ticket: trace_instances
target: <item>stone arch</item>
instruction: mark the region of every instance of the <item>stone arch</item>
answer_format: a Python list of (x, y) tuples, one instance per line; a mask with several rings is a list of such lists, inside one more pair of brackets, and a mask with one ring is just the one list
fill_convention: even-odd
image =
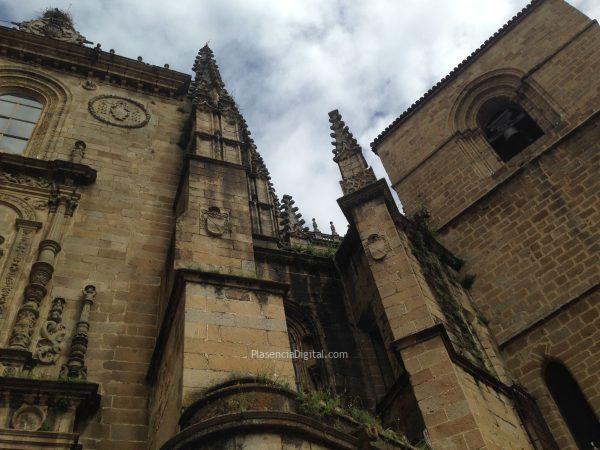
[(478, 129), (477, 115), (482, 106), (491, 99), (498, 97), (507, 99), (520, 105), (546, 130), (560, 125), (562, 112), (558, 106), (547, 92), (537, 83), (520, 70), (512, 68), (504, 68), (491, 71), (480, 76), (466, 85), (458, 96), (450, 111), (449, 124), (455, 132), (472, 131)]
[(542, 374), (545, 386), (559, 411), (561, 416), (571, 435), (580, 448), (596, 448), (591, 444), (600, 445), (600, 431), (597, 426), (598, 418), (595, 413), (579, 384), (568, 367), (561, 360), (554, 358), (547, 358), (542, 365)]
[(34, 221), (37, 219), (35, 209), (28, 202), (23, 199), (13, 195), (6, 193), (0, 193), (0, 205), (4, 205), (14, 210), (18, 214), (19, 218), (30, 221)]
[(20, 280), (23, 275), (27, 260), (31, 253), (33, 237), (36, 231), (41, 228), (42, 224), (36, 221), (36, 214), (34, 208), (24, 200), (12, 195), (5, 193), (0, 193), (0, 207), (5, 207), (10, 209), (15, 213), (16, 217), (14, 228), (10, 242), (5, 242), (4, 253), (0, 266), (0, 330), (6, 329), (1, 325), (6, 316), (5, 311), (7, 307), (15, 296), (16, 290)]
[(14, 93), (27, 95), (41, 102), (44, 106), (42, 114), (35, 128), (25, 153), (26, 156), (47, 159), (55, 147), (58, 134), (63, 124), (69, 106), (71, 102), (71, 95), (67, 87), (62, 84), (59, 80), (43, 72), (17, 67), (5, 67), (0, 70), (0, 94)]
[[(285, 306), (287, 327), (292, 351), (297, 350), (308, 352), (312, 350), (317, 351), (325, 351), (325, 347), (315, 325), (314, 321), (304, 313), (303, 309), (297, 304), (290, 302), (286, 302)], [(293, 363), (298, 387), (304, 389), (313, 389), (318, 390), (328, 387), (330, 384), (329, 372), (323, 359), (310, 360), (294, 359)]]
[(497, 98), (519, 105), (535, 122), (545, 134), (553, 133), (555, 129), (561, 126), (564, 114), (560, 108), (543, 88), (526, 74), (518, 69), (512, 68), (505, 68), (491, 71), (478, 77), (466, 85), (461, 91), (450, 109), (448, 120), (448, 126), (456, 136), (457, 142), (462, 151), (473, 161), (473, 166), (477, 174), (483, 177), (488, 176), (501, 168), (503, 164), (500, 157), (488, 142), (481, 127), (478, 123), (478, 113), (485, 104)]

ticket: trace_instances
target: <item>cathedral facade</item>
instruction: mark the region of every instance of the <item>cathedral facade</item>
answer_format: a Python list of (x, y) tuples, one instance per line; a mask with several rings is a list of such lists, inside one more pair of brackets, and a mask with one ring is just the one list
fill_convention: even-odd
[[(215, 56), (207, 45), (200, 49), (191, 76), (102, 50), (77, 31), (69, 15), (51, 8), (38, 18), (0, 29), (0, 449), (112, 449), (591, 449), (600, 447), (598, 244), (598, 172), (600, 85), (600, 31), (598, 25), (562, 0), (534, 0), (391, 124), (371, 144), (393, 182), (376, 178), (339, 110), (329, 112), (334, 161), (339, 168), (343, 195), (337, 202), (350, 224), (344, 236), (305, 222), (291, 195), (278, 196), (242, 114), (221, 78)], [(396, 206), (391, 189), (399, 194), (405, 213)]]

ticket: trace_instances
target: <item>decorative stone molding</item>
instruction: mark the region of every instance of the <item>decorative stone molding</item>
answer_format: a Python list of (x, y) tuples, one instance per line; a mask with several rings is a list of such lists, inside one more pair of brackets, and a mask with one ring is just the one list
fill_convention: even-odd
[(66, 329), (62, 323), (62, 316), (65, 303), (65, 299), (58, 297), (53, 300), (51, 308), (48, 314), (47, 319), (40, 331), (40, 339), (37, 344), (34, 357), (40, 364), (54, 364), (60, 355), (63, 343), (66, 333)]
[(129, 89), (137, 92), (141, 91), (148, 95), (157, 95), (167, 97), (185, 94), (190, 80), (190, 75), (138, 61), (118, 55), (113, 51), (102, 51), (99, 47), (91, 48), (57, 40), (53, 41), (50, 46), (47, 37), (25, 32), (13, 28), (1, 27), (0, 32), (0, 51), (6, 58), (26, 63), (31, 62), (37, 66), (48, 67), (53, 71), (60, 71), (73, 75), (102, 81), (106, 83), (117, 83), (124, 89)]
[(26, 157), (21, 155), (0, 153), (0, 180), (9, 183), (16, 184), (49, 190), (54, 189), (57, 184), (88, 185), (94, 182), (96, 178), (96, 171), (87, 165), (61, 160), (55, 160), (51, 161), (35, 158)]
[(52, 182), (45, 178), (41, 178), (26, 174), (20, 173), (13, 173), (2, 171), (0, 173), (0, 181), (22, 185), (36, 187), (44, 189), (52, 189)]
[(142, 104), (133, 100), (114, 95), (101, 95), (90, 100), (88, 104), (88, 109), (92, 116), (100, 121), (108, 124), (125, 128), (140, 128), (145, 126), (149, 121), (150, 115)]
[(77, 322), (75, 334), (72, 340), (70, 354), (67, 363), (61, 367), (60, 377), (66, 379), (85, 380), (87, 377), (87, 368), (85, 365), (85, 355), (87, 351), (88, 341), (88, 335), (90, 326), (89, 321), (89, 316), (91, 308), (95, 300), (96, 294), (96, 288), (92, 285), (88, 285), (83, 289), (82, 308), (78, 322)]
[(219, 237), (226, 233), (230, 231), (230, 222), (229, 213), (225, 211), (222, 211), (217, 207), (212, 206), (205, 210), (202, 211), (203, 220), (207, 233), (212, 236)]
[(74, 426), (79, 420), (87, 420), (99, 407), (98, 385), (94, 383), (82, 382), (73, 383), (60, 380), (36, 379), (22, 377), (0, 376), (0, 416), (2, 423), (0, 430), (0, 441), (5, 449), (8, 442), (9, 448), (29, 449), (48, 448), (63, 450), (81, 448), (77, 443), (79, 435)]
[(371, 234), (367, 239), (366, 246), (368, 253), (372, 259), (376, 261), (380, 261), (384, 259), (387, 255), (390, 250), (390, 246), (388, 242), (386, 237), (381, 235), (375, 234)]
[(31, 243), (35, 231), (41, 228), (42, 224), (36, 221), (36, 213), (29, 203), (18, 197), (5, 193), (0, 193), (0, 203), (14, 209), (20, 217), (16, 221), (15, 225), (16, 231), (13, 242), (4, 247), (4, 254), (0, 260), (4, 260), (3, 268), (0, 274), (0, 324), (2, 321), (6, 304), (12, 297), (16, 286), (23, 270), (26, 259), (30, 251)]

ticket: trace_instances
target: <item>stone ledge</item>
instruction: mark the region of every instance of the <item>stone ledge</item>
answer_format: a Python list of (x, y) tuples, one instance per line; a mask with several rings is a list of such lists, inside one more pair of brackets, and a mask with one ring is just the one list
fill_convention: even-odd
[(98, 383), (86, 382), (77, 382), (62, 380), (52, 380), (28, 378), (10, 377), (0, 376), (0, 392), (7, 392), (26, 395), (30, 395), (34, 393), (49, 395), (58, 395), (71, 397), (82, 401), (81, 407), (89, 411), (95, 410), (99, 406), (100, 396), (98, 393), (99, 387)]
[(34, 177), (50, 179), (59, 183), (64, 183), (67, 179), (72, 180), (77, 185), (89, 185), (95, 182), (97, 173), (96, 170), (87, 165), (74, 163), (63, 160), (56, 160), (50, 161), (27, 157), (19, 155), (4, 153), (0, 152), (0, 170), (5, 170), (14, 173), (26, 174)]
[(66, 450), (82, 450), (83, 448), (78, 442), (79, 434), (70, 433), (41, 431), (29, 431), (0, 428), (0, 447), (4, 450), (14, 449), (15, 450), (24, 450), (44, 448), (51, 448), (57, 450), (63, 449)]
[(262, 433), (280, 433), (285, 436), (296, 435), (304, 438), (311, 442), (315, 442), (326, 445), (332, 448), (354, 450), (358, 449), (359, 439), (323, 424), (318, 420), (294, 413), (275, 411), (250, 411), (223, 415), (192, 425), (179, 433), (163, 445), (162, 450), (172, 450), (188, 448), (192, 445), (227, 437), (237, 434)]
[(0, 27), (0, 53), (12, 59), (37, 64), (83, 77), (92, 77), (105, 81), (118, 84), (122, 87), (155, 95), (172, 96), (185, 95), (192, 78), (187, 74), (149, 64), (129, 58), (117, 55), (113, 52), (102, 51), (99, 47), (93, 48), (36, 35), (22, 31), (5, 27)]
[(176, 284), (178, 276), (183, 282), (190, 282), (237, 288), (260, 292), (264, 292), (279, 295), (285, 296), (289, 288), (289, 284), (275, 281), (257, 278), (253, 278), (230, 274), (226, 274), (189, 269), (176, 269)]

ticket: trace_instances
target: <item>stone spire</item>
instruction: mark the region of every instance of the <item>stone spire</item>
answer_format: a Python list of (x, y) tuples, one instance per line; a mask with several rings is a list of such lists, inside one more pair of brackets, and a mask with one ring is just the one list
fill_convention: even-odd
[(295, 202), (290, 194), (284, 194), (280, 206), (280, 213), (279, 215), (282, 234), (285, 238), (294, 235), (304, 235), (309, 230), (304, 225), (305, 221), (302, 217), (301, 213), (298, 213), (299, 207), (294, 206)]
[(207, 43), (200, 49), (196, 58), (192, 69), (195, 73), (195, 79), (191, 83), (187, 94), (195, 105), (200, 107), (205, 106), (223, 111), (230, 109), (239, 115), (238, 108), (233, 99), (226, 89), (213, 53)]
[(28, 21), (13, 23), (18, 26), (19, 30), (38, 35), (48, 37), (67, 42), (74, 43), (81, 45), (93, 42), (87, 41), (85, 37), (75, 30), (72, 18), (68, 12), (62, 11), (57, 8), (50, 8), (45, 10), (41, 17)]
[(338, 110), (333, 110), (329, 114), (330, 127), (332, 131), (330, 135), (334, 140), (332, 141), (334, 157), (333, 160), (338, 164), (342, 178), (340, 182), (344, 195), (349, 194), (377, 180), (371, 167), (369, 167), (364, 157), (360, 146), (344, 122)]

